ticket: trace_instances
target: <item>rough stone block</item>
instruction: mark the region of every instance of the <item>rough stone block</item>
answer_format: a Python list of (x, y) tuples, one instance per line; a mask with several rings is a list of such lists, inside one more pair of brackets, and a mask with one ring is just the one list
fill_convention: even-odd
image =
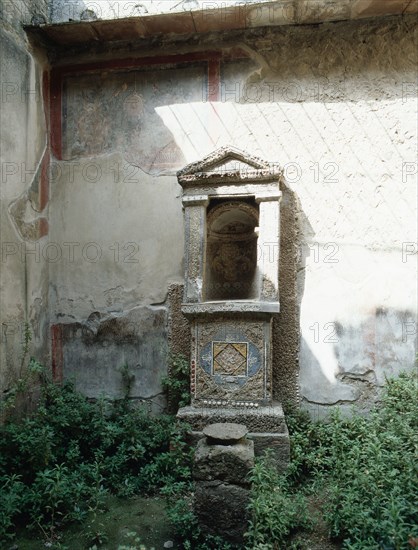
[[(256, 457), (261, 456), (265, 450), (269, 448), (273, 451), (273, 455), (276, 460), (278, 470), (283, 471), (287, 468), (290, 458), (290, 444), (288, 432), (284, 434), (276, 433), (256, 433), (250, 432), (247, 437), (254, 442), (254, 452)], [(187, 434), (187, 443), (192, 447), (197, 446), (199, 441), (202, 440), (203, 432), (192, 431)]]
[(247, 425), (249, 432), (272, 433), (280, 433), (287, 434), (287, 428), (282, 407), (279, 403), (274, 403), (270, 406), (263, 406), (253, 409), (218, 407), (203, 407), (199, 408), (191, 406), (181, 408), (178, 412), (177, 417), (190, 425), (193, 431), (202, 432), (204, 427), (209, 424), (220, 422), (229, 422)]
[(218, 444), (221, 445), (232, 445), (242, 440), (247, 435), (248, 431), (247, 427), (242, 424), (224, 422), (207, 425), (203, 430), (203, 432), (207, 439), (208, 444), (214, 445)]
[(271, 449), (274, 461), (277, 466), (278, 471), (283, 472), (287, 467), (290, 460), (290, 443), (288, 434), (268, 433), (249, 433), (248, 438), (254, 442), (254, 448), (255, 456), (260, 456), (268, 449)]
[(206, 482), (197, 482), (195, 493), (195, 504), (194, 509), (202, 531), (212, 535), (221, 535), (226, 540), (236, 543), (243, 542), (243, 536), (246, 530), (248, 517), (247, 508), (249, 501), (249, 490), (235, 485), (230, 485), (221, 481), (210, 481)]
[(193, 475), (196, 480), (204, 481), (221, 480), (225, 482), (242, 486), (249, 486), (248, 475), (254, 464), (254, 442), (249, 440), (244, 440), (233, 445), (211, 445), (207, 443), (205, 439), (201, 439), (197, 445), (193, 471)]

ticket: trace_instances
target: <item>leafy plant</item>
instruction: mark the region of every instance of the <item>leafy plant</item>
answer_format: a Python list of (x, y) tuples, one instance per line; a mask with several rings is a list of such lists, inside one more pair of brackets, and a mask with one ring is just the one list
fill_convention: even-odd
[(8, 388), (0, 402), (0, 416), (3, 422), (13, 417), (19, 419), (29, 414), (35, 409), (37, 404), (34, 395), (36, 396), (41, 377), (44, 375), (44, 368), (32, 357), (26, 366), (26, 360), (31, 339), (31, 334), (28, 328), (26, 328), (25, 335), (25, 340), (19, 374), (13, 384)]
[(124, 392), (124, 398), (127, 399), (129, 398), (135, 381), (135, 374), (131, 372), (131, 371), (128, 364), (124, 364), (119, 370), (121, 374), (122, 380), (122, 384)]
[(251, 497), (249, 508), (251, 516), (247, 536), (249, 543), (249, 548), (261, 548), (265, 544), (267, 549), (273, 540), (279, 549), (285, 542), (292, 531), (298, 528), (306, 528), (310, 526), (305, 499), (301, 493), (292, 493), (286, 475), (279, 475), (271, 452), (266, 452), (262, 458), (257, 459), (254, 467), (250, 476), (250, 480), (252, 484)]
[[(127, 366), (121, 369), (125, 398), (114, 402), (102, 399), (92, 402), (76, 391), (71, 383), (55, 385), (40, 364), (32, 358), (6, 399), (6, 411), (13, 411), (17, 399), (24, 399), (34, 383), (39, 388), (38, 407), (25, 416), (6, 414), (4, 425), (0, 426), (0, 542), (12, 540), (17, 526), (29, 525), (43, 534), (50, 548), (63, 548), (59, 533), (67, 523), (89, 520), (85, 532), (87, 542), (92, 550), (106, 542), (106, 531), (95, 514), (104, 508), (109, 493), (124, 497), (161, 492), (167, 497), (169, 518), (184, 550), (225, 550), (232, 547), (218, 538), (203, 536), (192, 508), (193, 485), (191, 475), (192, 453), (184, 441), (185, 426), (179, 426), (173, 416), (163, 415), (154, 417), (129, 399), (133, 378)], [(397, 380), (388, 380), (379, 406), (366, 418), (358, 414), (346, 419), (337, 411), (328, 422), (313, 423), (306, 414), (294, 409), (287, 417), (291, 441), (291, 462), (285, 473), (279, 475), (269, 454), (257, 461), (252, 473), (251, 518), (247, 535), (250, 550), (268, 550), (279, 548), (301, 548), (292, 537), (296, 531), (310, 530), (314, 516), (308, 513), (309, 499), (320, 491), (325, 500), (324, 513), (331, 535), (340, 541), (345, 550), (410, 550), (418, 541), (416, 497), (418, 490), (416, 434), (418, 430), (417, 379), (416, 375), (401, 375)], [(170, 376), (164, 384), (179, 406), (185, 405), (189, 397), (188, 361), (183, 357), (173, 356)], [(134, 532), (119, 550), (138, 550), (144, 548)], [(29, 338), (22, 357), (28, 356)]]
[[(151, 417), (148, 412), (128, 399), (112, 402), (101, 399), (93, 403), (74, 390), (72, 383), (57, 385), (41, 372), (42, 385), (38, 409), (31, 415), (19, 421), (10, 418), (0, 429), (0, 510), (3, 514), (0, 523), (0, 540), (12, 538), (15, 525), (28, 524), (44, 533), (49, 542), (56, 544), (55, 533), (69, 522), (84, 520), (89, 512), (101, 509), (108, 493), (127, 497), (135, 494), (154, 493), (165, 484), (170, 485), (186, 483), (190, 476), (190, 455), (182, 441), (183, 428), (178, 427), (175, 418), (165, 415)], [(98, 528), (96, 544), (101, 536)]]
[(13, 530), (15, 520), (19, 515), (25, 500), (25, 486), (21, 481), (19, 475), (14, 474), (10, 475), (4, 475), (0, 477), (0, 493), (2, 497), (0, 500), (0, 540), (12, 539), (14, 535)]
[(416, 435), (418, 428), (418, 407), (416, 398), (417, 380), (416, 374), (401, 374), (398, 379), (388, 380), (379, 405), (367, 418), (355, 413), (349, 418), (343, 418), (338, 409), (327, 422), (313, 423), (306, 414), (293, 410), (287, 417), (291, 442), (291, 462), (286, 472), (279, 477), (265, 460), (258, 461), (252, 473), (253, 493), (250, 507), (252, 517), (247, 535), (252, 548), (292, 548), (291, 530), (310, 528), (306, 512), (306, 499), (320, 492), (325, 498), (324, 514), (332, 536), (340, 541), (346, 550), (410, 550), (418, 539), (416, 496), (418, 492), (417, 450)]
[(190, 371), (189, 362), (185, 356), (181, 354), (170, 354), (168, 359), (169, 365), (169, 375), (162, 378), (162, 383), (163, 387), (168, 393), (170, 404), (171, 404), (172, 412), (177, 412), (178, 408), (185, 406), (190, 404)]
[(344, 548), (352, 550), (379, 548), (390, 550), (410, 549), (410, 540), (418, 536), (416, 497), (418, 490), (418, 470), (416, 460), (417, 447), (416, 438), (418, 427), (418, 408), (416, 400), (416, 376), (402, 375), (397, 379), (387, 381), (381, 405), (368, 419), (358, 416), (346, 421), (335, 415), (332, 425), (333, 446), (331, 450), (335, 466), (331, 478), (327, 515), (333, 535), (344, 539)]

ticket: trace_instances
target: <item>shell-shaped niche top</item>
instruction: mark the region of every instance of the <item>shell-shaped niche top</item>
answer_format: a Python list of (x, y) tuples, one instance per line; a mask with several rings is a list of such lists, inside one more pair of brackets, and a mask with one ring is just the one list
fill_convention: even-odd
[(276, 181), (283, 176), (283, 169), (276, 163), (270, 163), (260, 158), (228, 145), (216, 150), (199, 161), (193, 162), (177, 172), (178, 183), (184, 187), (192, 187), (196, 185), (208, 183), (215, 184), (219, 184), (243, 182), (248, 183), (249, 180), (253, 182), (263, 182)]
[(258, 226), (259, 220), (258, 210), (252, 205), (235, 201), (229, 201), (220, 204), (211, 209), (207, 217), (207, 228), (208, 237), (214, 237), (220, 240), (225, 239), (229, 240), (232, 236), (237, 240), (245, 240), (254, 234), (254, 229)]

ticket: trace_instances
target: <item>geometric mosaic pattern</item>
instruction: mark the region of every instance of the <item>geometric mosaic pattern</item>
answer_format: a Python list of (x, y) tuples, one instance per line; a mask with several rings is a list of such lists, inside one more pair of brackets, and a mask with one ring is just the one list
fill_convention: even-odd
[(243, 342), (234, 343), (226, 342), (213, 342), (213, 374), (236, 376), (247, 376), (248, 343)]

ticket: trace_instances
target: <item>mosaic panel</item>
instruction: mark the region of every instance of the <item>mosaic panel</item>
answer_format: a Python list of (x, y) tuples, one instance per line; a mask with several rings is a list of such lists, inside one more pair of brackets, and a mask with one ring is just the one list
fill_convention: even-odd
[(220, 321), (196, 321), (196, 337), (193, 345), (196, 362), (194, 399), (226, 399), (231, 401), (248, 399), (262, 401), (271, 397), (271, 366), (268, 360), (268, 348), (264, 343), (269, 341), (270, 327), (270, 322), (261, 320), (258, 322), (224, 320)]
[(213, 364), (213, 374), (229, 375), (236, 376), (247, 376), (248, 343), (243, 343), (213, 342), (213, 350), (212, 354)]

